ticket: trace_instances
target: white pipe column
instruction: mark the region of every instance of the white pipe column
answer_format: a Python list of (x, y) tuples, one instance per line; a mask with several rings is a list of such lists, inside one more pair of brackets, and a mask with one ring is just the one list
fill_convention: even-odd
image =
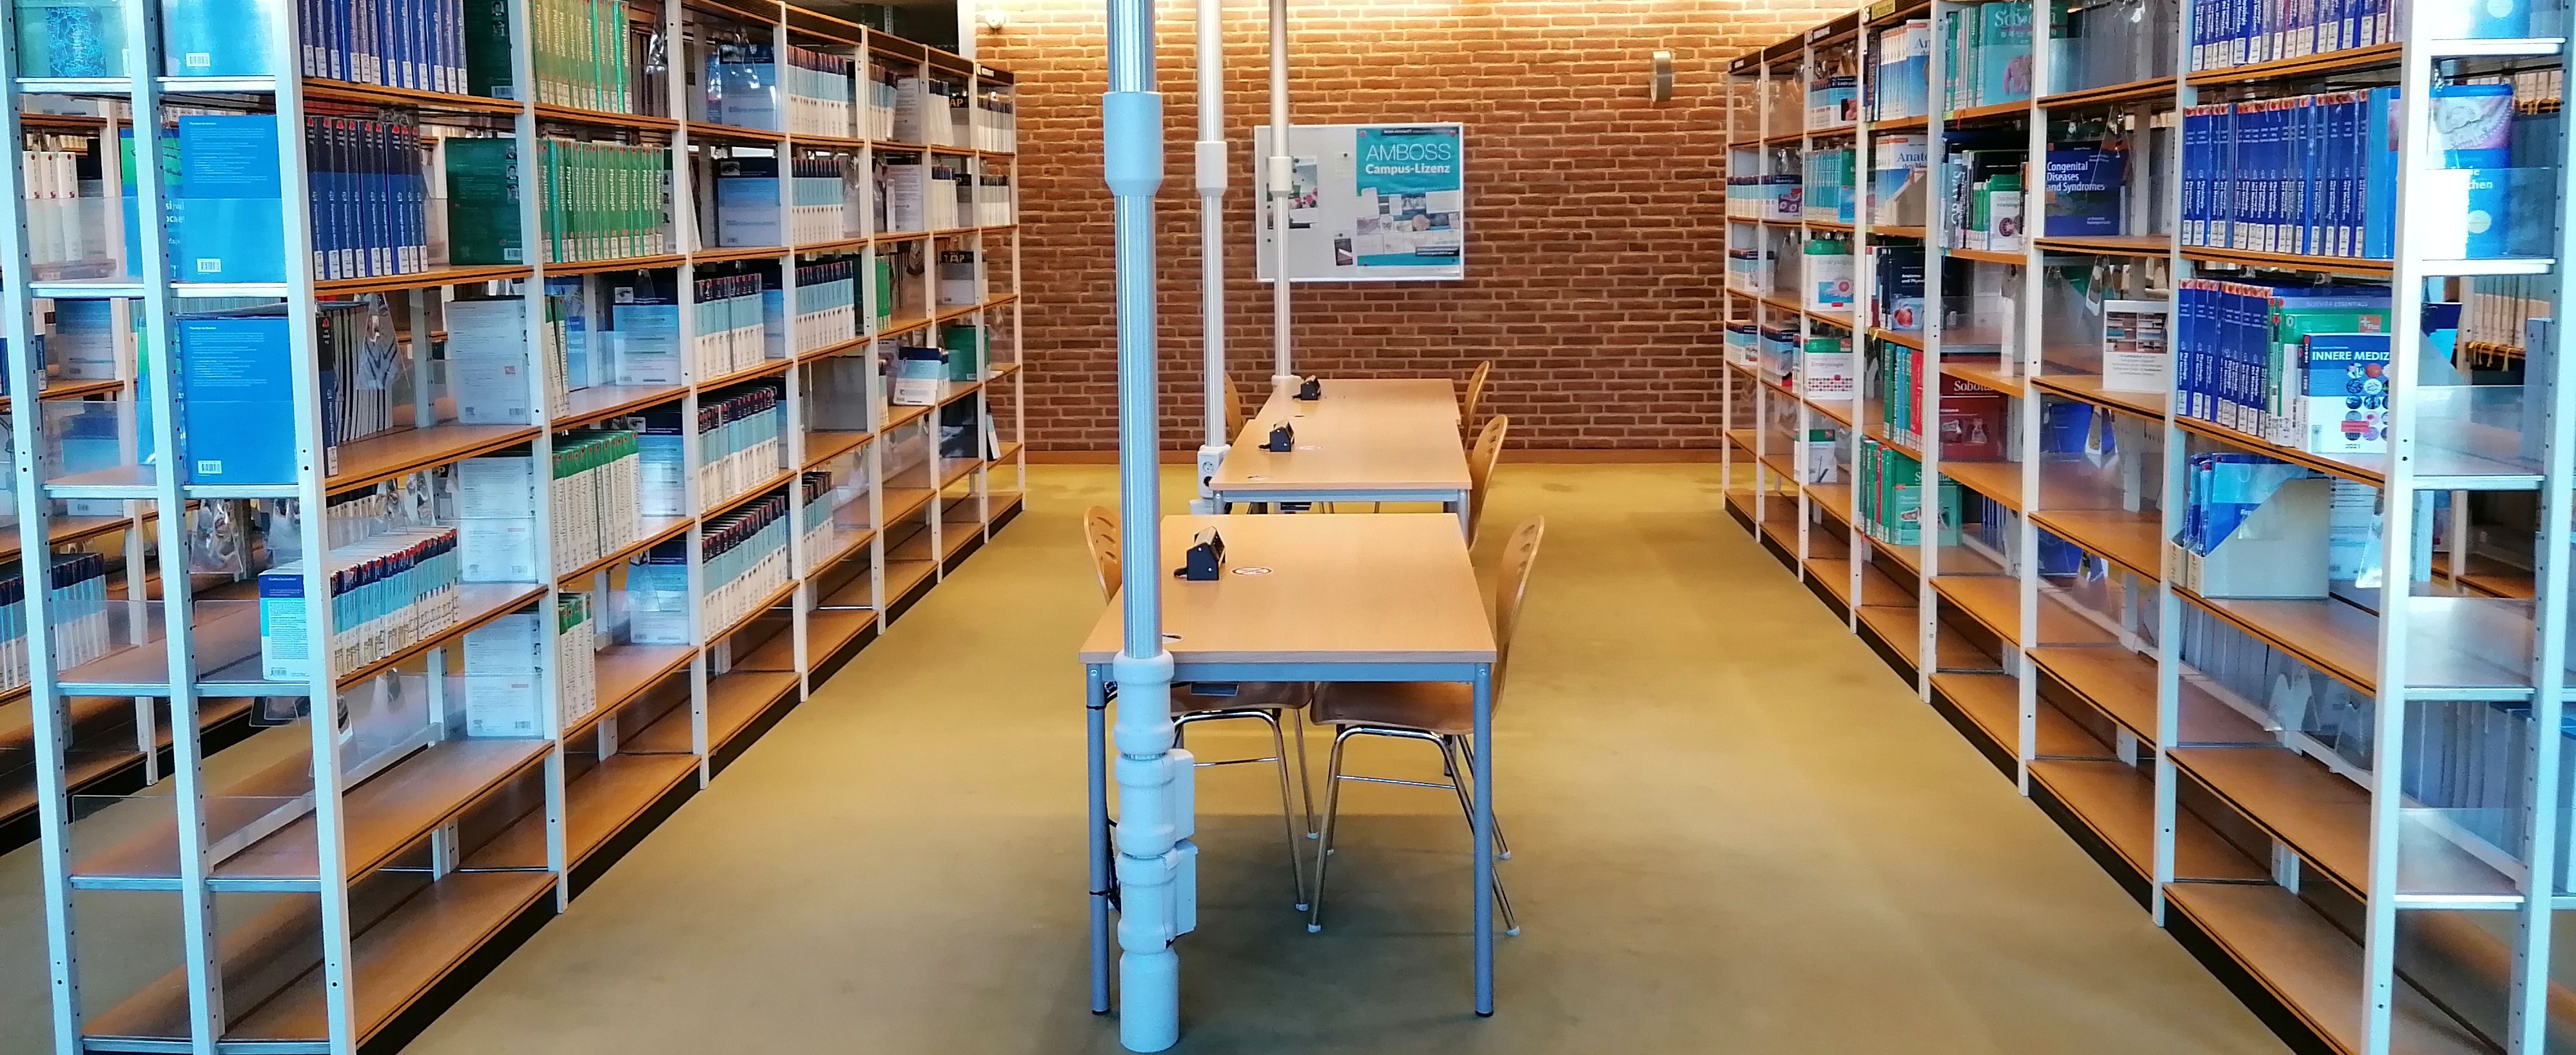
[(1154, 88), (1154, 10), (1152, 0), (1108, 0), (1108, 91), (1104, 97), (1104, 174), (1113, 196), (1118, 336), (1122, 559), (1123, 647), (1113, 663), (1118, 713), (1113, 735), (1121, 817), (1115, 833), (1121, 916), (1118, 923), (1121, 1043), (1131, 1051), (1158, 1052), (1177, 1042), (1179, 963), (1171, 943), (1191, 926), (1195, 850), (1190, 844), (1189, 759), (1177, 750), (1169, 702), (1173, 664), (1160, 633), (1159, 452), (1156, 375), (1156, 290), (1153, 201), (1164, 169), (1162, 100)]
[(1273, 236), (1274, 318), (1275, 365), (1273, 379), (1274, 389), (1294, 385), (1295, 377), (1291, 341), (1291, 289), (1288, 246), (1289, 223), (1288, 212), (1293, 196), (1293, 164), (1289, 141), (1287, 0), (1269, 0), (1271, 132), (1272, 154), (1267, 160), (1266, 190), (1272, 203), (1270, 218)]
[(1222, 201), (1228, 181), (1223, 112), (1222, 0), (1198, 0), (1196, 21), (1198, 136), (1195, 146), (1196, 182), (1201, 230), (1204, 370), (1205, 437), (1197, 456), (1199, 491), (1191, 511), (1202, 515), (1225, 512), (1209, 485), (1227, 454), (1232, 437), (1227, 434), (1223, 387), (1227, 382)]

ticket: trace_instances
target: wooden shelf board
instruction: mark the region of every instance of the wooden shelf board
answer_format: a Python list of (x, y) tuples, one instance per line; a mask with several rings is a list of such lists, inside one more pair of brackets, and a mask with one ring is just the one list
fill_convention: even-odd
[(897, 559), (889, 555), (884, 571), (884, 595), (888, 604), (892, 605), (935, 573), (937, 566), (936, 562), (922, 559)]
[(2107, 236), (2041, 237), (2035, 243), (2044, 251), (2096, 255), (2159, 258), (2168, 256), (2173, 247), (2173, 237), (2169, 235), (2111, 235)]
[(2026, 380), (2018, 374), (2007, 374), (2001, 368), (1999, 362), (1972, 362), (1945, 359), (1941, 365), (1941, 372), (1945, 376), (1967, 381), (1978, 386), (2016, 398), (2022, 397), (2026, 390)]
[[(411, 289), (422, 289), (526, 278), (532, 271), (525, 265), (451, 265), (434, 267), (418, 272), (357, 278), (315, 281), (316, 296), (333, 297)], [(343, 447), (344, 464), (347, 449)]]
[(453, 624), (425, 635), (410, 645), (376, 661), (337, 675), (336, 684), (345, 687), (360, 683), (541, 598), (547, 589), (542, 585), (509, 583), (469, 583), (459, 586), (458, 619)]
[[(2030, 774), (2141, 875), (2154, 875), (2155, 784), (2152, 775), (2113, 759), (2089, 760), (2041, 759), (2031, 762)], [(2181, 879), (2262, 882), (2269, 878), (2266, 870), (2189, 812), (2178, 810), (2175, 828), (2176, 875)]]
[[(2296, 895), (2271, 884), (2179, 883), (2167, 885), (2168, 903), (2177, 908), (2303, 1022), (2343, 1053), (2360, 1052), (2364, 984), (2361, 945)], [(2491, 1055), (2492, 1049), (2402, 977), (2396, 981), (2391, 1052), (2406, 1055)]]
[(2174, 96), (2177, 85), (2174, 76), (2159, 77), (2063, 92), (2041, 97), (2038, 104), (2044, 108), (2058, 109), (2142, 100), (2170, 99)]
[(563, 738), (567, 743), (586, 733), (605, 717), (638, 697), (648, 689), (687, 666), (697, 653), (695, 647), (683, 645), (614, 645), (597, 653), (595, 661), (596, 706), (590, 713), (568, 724), (563, 731)]
[[(555, 876), (544, 872), (459, 872), (431, 883), (352, 939), (350, 988), (361, 1038), (372, 1036), (537, 900), (555, 893)], [(227, 1032), (228, 1039), (251, 1040), (319, 1039), (328, 1033), (319, 964), (276, 998), (250, 1012)]]
[(1868, 538), (1868, 546), (1877, 553), (1878, 560), (1893, 564), (1904, 572), (1905, 579), (1909, 581), (1919, 580), (1921, 576), (1918, 547), (1910, 545), (1898, 545)]
[(1848, 482), (1812, 486), (1805, 489), (1813, 503), (1834, 519), (1848, 528), (1852, 521), (1852, 485)]
[(1802, 220), (1803, 224), (1810, 229), (1836, 233), (1851, 233), (1855, 229), (1852, 223), (1838, 220), (1820, 219), (1809, 217)]
[(637, 539), (577, 568), (557, 579), (558, 584), (580, 584), (598, 572), (624, 563), (638, 553), (669, 540), (694, 523), (692, 518), (680, 516), (645, 516), (639, 520)]
[[(2157, 742), (2156, 664), (2153, 659), (2117, 645), (2107, 646), (2053, 646), (2029, 650), (2030, 659), (2074, 694), (2149, 745)], [(2217, 699), (2191, 677), (2182, 680), (2179, 721), (2180, 745), (2259, 745), (2277, 743), (2275, 737), (2240, 712)]]
[(751, 487), (716, 502), (698, 518), (701, 523), (721, 516), (744, 504), (753, 501), (794, 481), (799, 472), (792, 470), (781, 470), (775, 475)]
[[(132, 523), (130, 518), (119, 516), (99, 517), (50, 517), (47, 523), (47, 539), (50, 545), (67, 545), (124, 529)], [(15, 560), (22, 551), (17, 524), (0, 525), (0, 561)]]
[[(121, 392), (127, 382), (112, 378), (79, 380), (69, 379), (54, 379), (41, 390), (38, 396), (40, 402), (68, 401)], [(10, 396), (0, 396), (0, 413), (6, 413), (12, 405)]]
[(1985, 263), (2009, 266), (2023, 266), (2028, 262), (2025, 254), (2015, 251), (2004, 251), (1963, 248), (1949, 248), (1941, 251), (1944, 256)]
[[(344, 875), (362, 876), (376, 869), (468, 805), (548, 754), (551, 745), (543, 739), (464, 739), (433, 744), (343, 794)], [(218, 864), (212, 874), (216, 881), (317, 881), (319, 861), (315, 817), (310, 813)]]
[(980, 458), (950, 458), (942, 457), (940, 462), (939, 487), (944, 489), (965, 479), (975, 471), (983, 467), (985, 463)]
[(745, 614), (709, 636), (707, 640), (710, 644), (722, 641), (742, 631), (773, 609), (787, 602), (801, 586), (800, 582), (792, 579), (777, 588), (761, 601), (747, 608)]
[(2265, 62), (2192, 71), (2186, 75), (2186, 82), (2196, 86), (2306, 77), (2396, 63), (2402, 51), (2402, 43), (2391, 42), (2358, 48), (2345, 49)]
[(2043, 510), (2031, 514), (2034, 523), (2092, 553), (2116, 563), (2152, 582), (2160, 580), (2163, 537), (2161, 513), (2153, 511), (2130, 513), (2117, 510)]
[[(2211, 422), (2193, 418), (2178, 418), (2175, 423), (2189, 432), (2238, 448), (2317, 470), (2335, 477), (2369, 484), (2374, 487), (2382, 486), (2388, 458), (2385, 454), (2322, 454), (2276, 444)], [(2421, 487), (2441, 490), (2440, 477), (2471, 476), (2539, 476), (2537, 464), (2510, 462), (2427, 444), (2417, 450), (2414, 469)]]
[(2037, 387), (2052, 394), (2161, 421), (2165, 415), (2170, 393), (2105, 391), (2098, 375), (2044, 375), (2031, 380)]
[(879, 432), (889, 432), (906, 426), (927, 416), (935, 408), (925, 405), (891, 405), (887, 408), (885, 424)]
[(465, 425), (452, 423), (386, 433), (343, 444), (340, 448), (340, 470), (326, 480), (326, 490), (334, 494), (531, 441), (537, 434), (535, 427), (510, 425)]
[[(2000, 575), (1958, 575), (1943, 573), (1932, 579), (1936, 592), (2005, 641), (2020, 646), (2018, 579)], [(2033, 646), (2111, 644), (2117, 637), (2043, 590), (2038, 594), (2040, 642)]]
[(1838, 327), (1847, 330), (1855, 329), (1855, 313), (1848, 308), (1840, 310), (1803, 308), (1802, 312), (1812, 321)]
[(806, 434), (804, 469), (811, 470), (831, 460), (857, 450), (873, 439), (875, 434), (869, 431), (810, 431)]
[(877, 534), (874, 528), (844, 528), (840, 530), (841, 537), (833, 551), (827, 554), (814, 555), (810, 566), (804, 572), (809, 579), (817, 570), (829, 568), (864, 550)]
[(672, 117), (619, 113), (552, 104), (538, 103), (534, 108), (537, 119), (541, 122), (566, 123), (630, 128), (667, 133), (677, 129), (679, 122)]
[(1870, 628), (1912, 668), (1919, 670), (1923, 666), (1918, 637), (1918, 607), (1911, 605), (1892, 605), (1882, 606), (1864, 605), (1856, 610), (1856, 617), (1861, 624)]
[(800, 678), (795, 672), (736, 670), (709, 680), (708, 733), (711, 752), (719, 751), (769, 707), (800, 690)]
[[(1862, 605), (1867, 606), (1910, 606), (1914, 599), (1911, 589), (1900, 585), (1875, 568), (1864, 566), (1862, 573)], [(1849, 593), (1851, 562), (1848, 558), (1811, 558), (1805, 561), (1807, 576), (1820, 581), (1835, 598), (1847, 606), (1852, 602)]]
[[(687, 754), (646, 754), (622, 752), (603, 759), (571, 780), (565, 788), (565, 837), (568, 866), (577, 865), (640, 816), (673, 787), (696, 776), (697, 759)], [(545, 810), (541, 805), (498, 834), (465, 861), (467, 868), (546, 868)]]
[(2027, 117), (2031, 107), (2031, 100), (2024, 99), (1949, 111), (1944, 119), (1945, 124), (1952, 125), (2003, 120)]
[[(2018, 679), (2009, 674), (1941, 671), (1932, 674), (1932, 687), (1975, 724), (2006, 757), (2020, 755)], [(2036, 712), (2036, 758), (2106, 759), (2112, 757), (2108, 748), (2063, 714), (2042, 700)]]
[(627, 257), (605, 257), (575, 261), (556, 261), (545, 264), (548, 278), (612, 272), (676, 269), (690, 258), (680, 253), (654, 253)]
[(1920, 333), (1904, 333), (1904, 330), (1884, 330), (1874, 326), (1870, 330), (1870, 338), (1906, 348), (1914, 348), (1914, 351), (1924, 351), (1924, 335)]
[(795, 365), (795, 360), (791, 358), (766, 359), (757, 364), (711, 379), (700, 381), (697, 386), (700, 393), (709, 392), (737, 384), (783, 374)]
[(2186, 246), (2181, 249), (2182, 257), (2197, 262), (2235, 265), (2241, 267), (2364, 277), (2386, 278), (2394, 272), (2391, 261), (2315, 255), (2281, 253), (2203, 246)]
[[(2370, 793), (2305, 756), (2284, 747), (2194, 747), (2167, 751), (2175, 764), (2266, 831), (2293, 847), (2316, 871), (2356, 894), (2369, 895)], [(2512, 895), (2516, 882), (2417, 821), (2404, 822), (2399, 851), (2399, 892), (2405, 894)]]
[(2021, 499), (2022, 464), (2014, 462), (1993, 462), (1961, 461), (1944, 458), (1939, 463), (1940, 473), (1968, 489), (1991, 499), (2014, 513), (2022, 512), (2024, 504)]
[(881, 496), (882, 522), (888, 524), (897, 523), (921, 511), (936, 493), (928, 488), (889, 486), (882, 489)]
[(592, 424), (607, 418), (629, 414), (657, 404), (677, 401), (687, 393), (683, 385), (604, 385), (576, 390), (570, 394), (571, 410), (552, 425), (557, 432)]
[[(2176, 593), (2367, 695), (2377, 692), (2378, 616), (2339, 600), (2256, 600), (2210, 599), (2176, 586)], [(2461, 650), (2452, 643), (2470, 640), (2528, 616), (2528, 603), (2487, 597), (2412, 597), (2408, 623), (2414, 632), (2408, 657), (2413, 686), (2493, 688), (2501, 695), (2530, 689), (2529, 674), (2493, 664)]]

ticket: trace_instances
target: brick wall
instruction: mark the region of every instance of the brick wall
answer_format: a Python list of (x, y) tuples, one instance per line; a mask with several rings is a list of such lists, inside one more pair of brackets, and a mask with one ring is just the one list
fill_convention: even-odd
[[(1293, 328), (1299, 372), (1349, 376), (1464, 376), (1483, 358), (1497, 364), (1488, 405), (1512, 417), (1515, 446), (1538, 448), (1712, 448), (1721, 333), (1716, 317), (1723, 272), (1723, 71), (1727, 59), (1828, 18), (1811, 0), (1376, 0), (1292, 3), (1291, 98), (1297, 123), (1457, 121), (1467, 124), (1468, 281), (1298, 287)], [(1034, 450), (1104, 450), (1114, 445), (1114, 293), (1109, 195), (1101, 182), (1099, 98), (1106, 86), (1103, 0), (1010, 0), (1008, 27), (979, 35), (982, 59), (1018, 74), (1029, 437)], [(1159, 88), (1166, 94), (1167, 174), (1157, 202), (1166, 450), (1198, 443), (1199, 239), (1190, 158), (1195, 126), (1192, 4), (1161, 2)], [(1233, 173), (1228, 199), (1229, 356), (1248, 395), (1257, 400), (1272, 364), (1270, 291), (1253, 278), (1251, 128), (1268, 119), (1265, 5), (1229, 0), (1227, 114)], [(1648, 100), (1652, 51), (1674, 52), (1675, 98)]]

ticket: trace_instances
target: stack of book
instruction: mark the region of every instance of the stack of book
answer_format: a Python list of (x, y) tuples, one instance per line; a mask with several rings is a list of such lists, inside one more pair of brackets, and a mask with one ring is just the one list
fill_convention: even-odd
[(430, 267), (427, 207), (430, 189), (417, 127), (408, 123), (310, 115), (304, 119), (315, 276), (326, 280), (418, 273)]
[(1952, 247), (1998, 252), (2020, 252), (2023, 247), (2023, 174), (2025, 150), (1953, 150), (1944, 157), (1951, 194), (1941, 213)]
[(300, 6), (298, 55), (279, 55), (269, 32), (280, 16), (274, 3), (261, 0), (162, 0), (159, 6), (164, 52), (164, 74), (174, 77), (229, 77), (301, 75), (412, 90), (460, 93), (466, 91), (468, 19), (472, 5), (455, 0), (378, 0), (357, 7), (308, 2)]
[[(1941, 413), (1936, 428), (1942, 458), (1969, 461), (1995, 461), (2005, 457), (2005, 426), (2009, 408), (2002, 394), (1945, 374), (1937, 379)], [(1929, 415), (1925, 414), (1923, 384), (1927, 367), (1924, 351), (1891, 344), (1882, 346), (1871, 401), (1878, 410), (1886, 439), (1908, 450), (1921, 451)]]
[(30, 265), (37, 279), (48, 281), (104, 277), (115, 267), (107, 238), (101, 167), (85, 136), (29, 134), (21, 151), (22, 194)]
[(828, 471), (806, 471), (800, 477), (799, 486), (802, 547), (809, 561), (817, 560), (838, 550), (837, 519), (837, 504), (831, 500), (835, 494), (832, 474)]
[(974, 222), (978, 226), (1006, 226), (1014, 223), (1011, 183), (1007, 168), (988, 168), (976, 177)]
[(1016, 106), (1014, 96), (1007, 88), (986, 84), (976, 101), (974, 120), (976, 127), (975, 148), (987, 152), (1008, 153), (1016, 150)]
[(933, 155), (929, 170), (930, 185), (926, 188), (924, 204), (928, 229), (936, 231), (953, 229), (962, 226), (969, 212), (964, 206), (971, 198), (972, 183), (968, 178), (966, 159), (950, 155)]
[(1873, 225), (1921, 226), (1925, 224), (1930, 190), (1928, 173), (1929, 139), (1919, 135), (1880, 136), (1876, 140), (1867, 205)]
[[(656, 110), (659, 99), (641, 99), (634, 70), (661, 60), (640, 56), (633, 25), (635, 13), (625, 0), (531, 0), (529, 14), (536, 103), (610, 113), (639, 113), (639, 103)], [(469, 55), (476, 72), (477, 93), (515, 99), (506, 6), (467, 3)]]
[(695, 462), (700, 492), (712, 507), (739, 496), (778, 475), (784, 453), (783, 387), (775, 380), (763, 380), (732, 387), (701, 397), (695, 428), (697, 455)]
[(882, 140), (897, 139), (897, 117), (902, 90), (900, 78), (894, 70), (872, 61), (869, 65), (864, 129), (866, 138)]
[[(2229, 0), (2190, 0), (2195, 34), (2189, 45), (2188, 57), (2191, 70), (2217, 69), (2372, 46), (2397, 39), (2394, 0), (2354, 0), (2338, 4), (2240, 3)], [(2519, 27), (2511, 32), (2436, 34), (2440, 36), (2528, 36), (2530, 14), (2527, 0), (2500, 0), (2493, 4), (2462, 5), (2465, 13), (2474, 8), (2476, 19), (2501, 28)]]
[[(1920, 545), (1924, 482), (1921, 463), (1911, 454), (1863, 436), (1856, 468), (1855, 517), (1864, 535), (1876, 541), (1895, 546)], [(1963, 509), (1963, 491), (1952, 481), (1943, 477), (1936, 482), (1935, 511), (1939, 545), (1953, 545), (1959, 541)]]
[[(768, 318), (773, 286), (767, 275), (755, 269), (731, 274), (702, 275), (695, 279), (692, 299), (696, 324), (691, 350), (696, 376), (701, 379), (717, 378), (750, 369), (771, 358), (784, 358), (783, 343), (774, 356), (770, 347), (773, 331)], [(783, 342), (784, 333), (774, 334)]]
[(1811, 151), (1803, 159), (1801, 202), (1803, 219), (1850, 223), (1854, 222), (1855, 205), (1854, 182), (1857, 151), (1848, 145)]
[(573, 262), (641, 256), (666, 252), (670, 244), (669, 155), (667, 146), (637, 146), (550, 138), (540, 141), (540, 156), (534, 172), (519, 171), (516, 140), (501, 138), (448, 138), (440, 140), (447, 185), (450, 262), (462, 265), (526, 264), (517, 213), (521, 179), (532, 180), (539, 195), (540, 249), (547, 262)]
[(796, 322), (794, 328), (800, 354), (847, 341), (858, 337), (858, 301), (855, 287), (857, 260), (844, 257), (814, 260), (801, 260), (796, 263)]
[(641, 523), (635, 511), (641, 508), (641, 448), (636, 434), (628, 430), (586, 430), (556, 440), (552, 481), (555, 574), (561, 575), (626, 546), (638, 539)]
[(1943, 12), (1941, 29), (1943, 53), (1948, 57), (1942, 91), (1945, 112), (2028, 100), (2032, 95), (2032, 6), (2029, 0), (1986, 0)]
[(465, 580), (456, 527), (394, 530), (324, 554), (330, 596), (316, 600), (305, 595), (304, 560), (292, 561), (264, 571), (258, 577), (263, 677), (283, 681), (305, 680), (322, 671), (309, 648), (309, 620), (328, 621), (331, 655), (317, 658), (335, 672), (348, 672), (386, 658), (453, 625), (459, 616), (459, 584)]
[(2391, 399), (2388, 287), (2358, 284), (2251, 284), (2192, 278), (2180, 284), (2175, 332), (2176, 413), (2284, 446), (2321, 453), (2364, 453), (2384, 450)]
[(854, 72), (856, 60), (799, 47), (789, 46), (785, 85), (788, 98), (788, 131), (796, 135), (814, 135), (845, 138), (855, 137)]
[(459, 423), (528, 425), (535, 421), (535, 394), (530, 383), (532, 371), (540, 378), (549, 415), (570, 413), (570, 396), (565, 305), (559, 297), (541, 298), (544, 316), (537, 330), (542, 342), (531, 354), (529, 304), (524, 296), (506, 296), (493, 299), (457, 300), (446, 304), (448, 381)]
[[(97, 553), (57, 555), (48, 567), (46, 608), (52, 617), (50, 634), (58, 672), (103, 656), (114, 647), (106, 559)], [(15, 561), (0, 577), (0, 692), (12, 692), (29, 685), (28, 595), (24, 563)]]
[(1879, 122), (1928, 117), (1928, 76), (1932, 36), (1929, 20), (1916, 19), (1877, 32), (1877, 59), (1871, 84), (1871, 120)]
[(752, 614), (756, 607), (790, 581), (788, 496), (783, 490), (707, 520), (699, 535), (704, 558), (705, 606), (709, 627), (727, 627)]

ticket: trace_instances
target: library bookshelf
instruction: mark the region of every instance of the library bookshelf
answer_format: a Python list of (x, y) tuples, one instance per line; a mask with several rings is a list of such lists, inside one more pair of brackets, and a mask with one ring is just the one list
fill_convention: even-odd
[[(2551, 974), (2553, 913), (2569, 908), (2566, 727), (2571, 381), (2554, 355), (2569, 157), (2555, 114), (2571, 48), (2558, 11), (2529, 12), (2532, 23), (2364, 5), (2330, 28), (2286, 7), (2229, 28), (2199, 2), (2020, 5), (1887, 0), (1738, 58), (1729, 65), (1727, 371), (1719, 403), (1727, 512), (2297, 1051), (2540, 1053), (2576, 1036), (2570, 992)], [(2378, 448), (2296, 429), (2306, 373), (2356, 345), (2378, 350), (2376, 404), (2337, 390), (2331, 417), (2382, 429)], [(2520, 239), (2446, 237), (2465, 215), (2444, 182), (2480, 164), (2528, 180)], [(2285, 107), (2358, 107), (2393, 86), (2354, 126), (2286, 125), (2297, 153), (2251, 154), (2241, 121)], [(2470, 98), (2516, 138), (2476, 162), (2459, 161)], [(2337, 152), (2337, 138), (2382, 127), (2383, 149)], [(2351, 185), (2309, 182), (2317, 172), (2386, 186), (2377, 204)], [(2256, 198), (2242, 187), (2269, 178), (2310, 197)], [(2217, 328), (2215, 303), (2236, 303), (2251, 334)], [(2116, 179), (2083, 177), (2105, 152), (2122, 155)]]
[[(51, 557), (13, 596), (0, 715), (0, 838), (38, 846), (56, 1051), (353, 1052), (396, 1049), (1015, 517), (1025, 486), (1013, 77), (1003, 70), (774, 0), (568, 3), (305, 5), (126, 0), (71, 12), (0, 5), (1, 130), (22, 148), (0, 194), (12, 502), (0, 562)], [(107, 945), (76, 918), (103, 891), (125, 892), (120, 911), (167, 921), (167, 950)], [(273, 272), (226, 255), (245, 244), (275, 255)], [(266, 478), (222, 475), (264, 457), (284, 467)]]

